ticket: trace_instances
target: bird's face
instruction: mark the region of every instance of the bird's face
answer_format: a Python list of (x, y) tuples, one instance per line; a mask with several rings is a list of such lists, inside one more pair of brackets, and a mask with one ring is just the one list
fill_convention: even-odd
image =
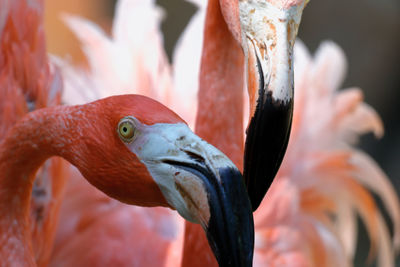
[(97, 139), (91, 153), (96, 163), (84, 169), (98, 170), (96, 175), (86, 172), (89, 181), (107, 194), (126, 203), (145, 206), (167, 205), (177, 210), (185, 219), (200, 224), (206, 232), (211, 246), (218, 260), (224, 264), (230, 261), (236, 266), (251, 263), (253, 251), (253, 219), (249, 200), (241, 174), (232, 162), (221, 152), (194, 134), (184, 122), (173, 112), (156, 101), (137, 95), (113, 96), (93, 103), (90, 109), (96, 109), (107, 122), (96, 126), (98, 134), (90, 138)]

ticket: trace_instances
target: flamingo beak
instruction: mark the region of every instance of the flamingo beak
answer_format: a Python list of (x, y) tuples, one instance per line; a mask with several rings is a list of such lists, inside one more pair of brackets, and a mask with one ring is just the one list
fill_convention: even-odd
[(196, 206), (196, 201), (191, 196), (200, 194), (197, 192), (193, 195), (193, 188), (181, 184), (179, 187), (182, 195), (186, 196), (187, 202), (195, 206), (198, 221), (206, 233), (209, 243), (220, 266), (252, 266), (252, 262), (254, 245), (254, 232), (252, 212), (246, 189), (240, 171), (230, 163), (215, 168), (197, 155), (196, 155), (191, 162), (182, 162), (166, 161), (170, 164), (178, 169), (191, 174), (198, 179), (207, 197), (207, 201), (203, 208)]
[(293, 93), (294, 89), (292, 56), (293, 48), (304, 5), (304, 1), (297, 6), (286, 7), (277, 7), (264, 0), (256, 0), (252, 1), (239, 1), (239, 7), (242, 35), (242, 44), (246, 57), (247, 84), (250, 102), (250, 115), (245, 144), (244, 167), (244, 176), (253, 211), (257, 209), (270, 186), (280, 166), (288, 144), (293, 114)]
[(209, 243), (220, 266), (252, 266), (254, 243), (254, 227), (252, 211), (245, 185), (241, 174), (231, 160), (220, 151), (194, 134), (185, 124), (157, 124), (149, 126), (137, 122), (138, 138), (128, 146), (145, 165), (160, 189), (170, 206), (176, 209), (181, 216), (192, 222), (200, 224), (206, 233)]

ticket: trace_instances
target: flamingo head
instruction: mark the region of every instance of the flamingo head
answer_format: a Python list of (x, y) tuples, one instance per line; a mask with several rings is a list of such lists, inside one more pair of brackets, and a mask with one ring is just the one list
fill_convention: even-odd
[(244, 166), (244, 177), (253, 209), (257, 209), (273, 180), (278, 170), (286, 150), (289, 138), (293, 112), (293, 48), (301, 18), (302, 12), (308, 0), (220, 0), (222, 13), (232, 34), (241, 45), (245, 54), (247, 82), (250, 104), (250, 115), (245, 145)]
[(75, 163), (86, 178), (94, 185), (108, 195), (125, 203), (144, 206), (168, 206), (177, 210), (179, 214), (189, 221), (200, 224), (206, 232), (211, 247), (219, 262), (224, 266), (230, 262), (231, 266), (243, 266), (252, 263), (254, 235), (252, 212), (241, 173), (223, 153), (194, 134), (180, 117), (161, 104), (147, 97), (136, 95), (123, 95), (110, 97), (81, 106), (89, 117), (79, 120), (89, 134), (77, 139), (76, 145), (85, 148), (80, 162)]

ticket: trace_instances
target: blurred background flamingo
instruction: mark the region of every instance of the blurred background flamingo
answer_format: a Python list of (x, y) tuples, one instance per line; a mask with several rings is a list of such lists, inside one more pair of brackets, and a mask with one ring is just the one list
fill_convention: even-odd
[[(29, 8), (27, 2), (19, 1), (12, 5), (5, 1), (0, 1), (1, 10), (0, 15), (0, 70), (0, 92), (1, 96), (0, 107), (0, 140), (4, 139), (7, 132), (16, 122), (29, 112), (38, 109), (61, 104), (62, 81), (59, 72), (48, 61), (45, 43), (44, 30), (42, 23), (43, 10), (42, 6), (33, 6)], [(33, 185), (31, 202), (30, 227), (32, 238), (32, 243), (35, 248), (34, 255), (36, 262), (40, 265), (46, 265), (49, 260), (52, 248), (54, 236), (58, 220), (58, 216), (65, 180), (69, 175), (68, 167), (61, 158), (53, 158), (46, 161), (38, 171)], [(27, 23), (30, 27), (16, 23), (21, 17), (25, 18)], [(1, 244), (5, 246), (2, 239)]]

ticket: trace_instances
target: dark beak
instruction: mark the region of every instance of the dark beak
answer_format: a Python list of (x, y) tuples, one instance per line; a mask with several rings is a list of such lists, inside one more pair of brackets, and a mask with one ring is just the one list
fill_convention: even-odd
[(203, 162), (197, 160), (197, 163), (166, 162), (180, 169), (191, 173), (200, 179), (207, 193), (209, 212), (209, 220), (201, 222), (202, 227), (206, 233), (209, 244), (220, 266), (252, 266), (254, 243), (254, 230), (253, 217), (250, 203), (242, 176), (238, 169), (232, 166), (219, 168), (215, 171)]
[[(257, 95), (256, 106), (253, 115), (250, 120), (247, 130), (247, 134), (245, 143), (244, 166), (244, 177), (246, 184), (253, 211), (257, 209), (263, 199), (273, 180), (282, 162), (288, 143), (292, 121), (293, 111), (293, 98), (291, 97), (285, 100), (275, 98), (271, 91), (265, 83), (263, 70), (257, 54), (255, 54), (257, 67), (255, 76), (259, 77)], [(293, 84), (288, 84), (288, 88), (283, 89), (289, 91), (293, 96)]]
[(246, 60), (247, 86), (250, 103), (250, 115), (245, 144), (244, 167), (244, 177), (252, 206), (253, 212), (257, 209), (268, 190), (282, 162), (288, 144), (292, 122), (293, 110), (294, 79), (293, 66), (293, 50), (303, 10), (308, 0), (293, 2), (289, 4), (288, 1), (239, 1), (239, 14), (241, 30), (242, 44)]
[(242, 45), (246, 60), (247, 87), (250, 101), (250, 115), (245, 144), (244, 167), (244, 177), (253, 211), (258, 208), (278, 171), (287, 148), (291, 129), (293, 113), (294, 80), (293, 63), (293, 49), (302, 13), (307, 0), (289, 4), (285, 1), (239, 1), (239, 7), (242, 41)]
[(275, 22), (276, 31), (268, 35), (274, 45), (270, 46), (248, 36), (246, 45), (247, 71), (247, 80), (250, 102), (250, 117), (245, 144), (244, 167), (244, 177), (253, 211), (257, 209), (274, 179), (283, 159), (288, 143), (292, 121), (293, 111), (293, 79), (292, 54), (295, 35), (288, 36), (290, 24), (285, 20)]

